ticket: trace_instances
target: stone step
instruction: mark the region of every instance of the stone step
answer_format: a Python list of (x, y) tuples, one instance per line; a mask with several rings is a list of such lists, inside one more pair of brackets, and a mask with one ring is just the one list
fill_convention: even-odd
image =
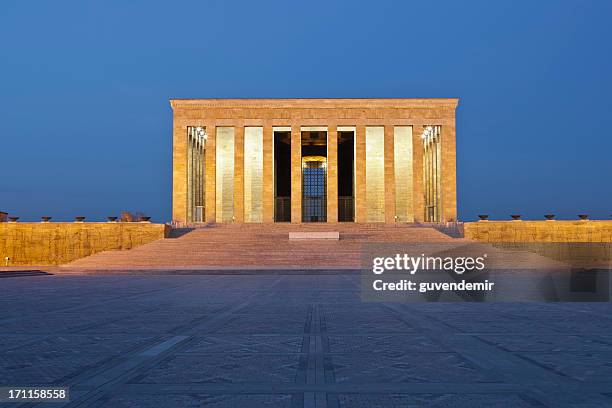
[[(401, 226), (373, 224), (295, 225), (290, 224), (256, 225), (240, 224), (242, 225), (220, 225), (183, 231), (174, 238), (167, 238), (137, 247), (128, 251), (106, 251), (63, 265), (67, 269), (136, 269), (159, 268), (226, 268), (230, 267), (243, 268), (282, 267), (290, 268), (359, 267), (364, 245), (370, 243), (397, 243), (444, 242), (456, 240), (432, 228), (406, 224)], [(289, 240), (290, 233), (311, 234), (326, 234), (333, 233), (339, 238), (332, 240)]]

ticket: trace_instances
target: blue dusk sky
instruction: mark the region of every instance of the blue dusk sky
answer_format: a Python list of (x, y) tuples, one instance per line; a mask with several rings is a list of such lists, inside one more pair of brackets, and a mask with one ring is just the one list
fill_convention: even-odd
[(457, 115), (458, 218), (469, 221), (484, 213), (504, 220), (516, 212), (535, 219), (552, 212), (563, 218), (575, 218), (578, 212), (609, 220), (612, 208), (612, 1), (334, 1), (39, 1), (2, 0), (0, 12), (0, 209), (32, 221), (45, 214), (64, 221), (82, 214), (92, 221), (127, 210), (144, 212), (160, 222), (171, 219), (171, 98), (460, 97)]

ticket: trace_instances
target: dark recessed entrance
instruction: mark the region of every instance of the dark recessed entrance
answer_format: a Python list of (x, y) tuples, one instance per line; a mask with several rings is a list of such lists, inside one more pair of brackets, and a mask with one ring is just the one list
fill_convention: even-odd
[(354, 222), (354, 171), (355, 165), (354, 158), (355, 154), (354, 147), (354, 131), (338, 131), (338, 174), (338, 221), (343, 222)]
[(291, 222), (291, 162), (290, 131), (274, 131), (274, 193), (275, 197), (274, 218), (275, 222)]
[(302, 131), (301, 135), (302, 149), (302, 222), (327, 222), (327, 131)]

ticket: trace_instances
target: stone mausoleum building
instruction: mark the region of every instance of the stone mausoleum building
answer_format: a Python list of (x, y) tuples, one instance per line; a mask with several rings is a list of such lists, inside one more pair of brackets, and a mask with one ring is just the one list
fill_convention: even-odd
[(458, 99), (173, 99), (173, 221), (183, 223), (275, 223), (347, 222), (366, 223), (448, 222), (456, 220), (456, 126), (455, 115)]

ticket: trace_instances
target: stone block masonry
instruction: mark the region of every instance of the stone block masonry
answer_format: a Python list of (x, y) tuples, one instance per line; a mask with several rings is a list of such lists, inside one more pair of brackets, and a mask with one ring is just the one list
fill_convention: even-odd
[[(365, 223), (375, 220), (380, 223), (395, 224), (398, 220), (435, 222), (456, 221), (456, 116), (457, 98), (339, 99), (296, 99), (174, 99), (170, 101), (173, 111), (173, 221), (184, 223), (214, 222), (259, 223), (287, 222), (284, 218), (275, 219), (275, 208), (279, 203), (288, 204), (291, 214), (290, 221), (295, 224), (311, 222), (338, 222), (339, 188), (348, 192), (343, 201), (350, 203), (350, 207), (343, 207), (355, 223)], [(250, 193), (246, 190), (253, 182), (245, 179), (244, 159), (245, 155), (243, 131), (249, 127), (262, 127), (262, 145), (255, 148), (262, 159), (262, 192), (255, 195), (255, 202), (263, 213), (254, 221), (248, 219), (244, 202)], [(317, 199), (324, 199), (324, 215), (304, 216), (303, 209), (311, 208), (304, 202), (303, 182), (302, 160), (306, 155), (324, 156), (326, 160), (325, 193), (317, 193)], [(394, 133), (396, 127), (412, 127), (410, 154), (411, 171), (404, 178), (395, 176), (394, 159)], [(339, 127), (342, 133), (352, 133), (353, 167), (351, 174), (339, 178), (338, 145), (350, 140), (345, 134), (343, 142), (339, 138)], [(234, 163), (216, 162), (219, 153), (218, 130), (232, 128)], [(303, 147), (315, 146), (311, 139), (302, 140), (303, 132), (326, 132), (326, 140), (321, 154), (304, 153)], [(367, 129), (384, 127), (384, 141), (379, 141), (381, 155), (366, 148)], [(380, 198), (365, 193), (366, 161), (384, 162), (382, 170), (373, 172), (371, 183)], [(283, 136), (281, 143), (289, 148), (289, 158), (277, 159), (275, 151), (275, 128), (283, 128), (282, 133), (289, 132), (289, 141)], [(216, 174), (223, 169), (226, 178), (233, 179), (233, 193), (223, 197), (218, 194)], [(397, 213), (396, 183), (411, 191), (398, 198), (411, 210), (402, 217)], [(190, 129), (199, 129), (203, 132), (195, 145), (205, 145), (205, 152), (193, 149)], [(190, 164), (195, 154), (196, 159), (206, 163), (203, 176)], [(425, 131), (432, 128), (440, 130), (432, 140), (424, 140)], [(429, 151), (436, 153), (424, 161), (424, 142), (430, 146)], [(216, 215), (220, 204), (228, 211), (225, 219)], [(284, 195), (277, 195), (279, 179)], [(204, 217), (194, 217), (196, 210), (204, 212)], [(432, 199), (425, 203), (424, 194)], [(195, 202), (205, 201), (204, 207)], [(302, 130), (314, 127), (320, 130)]]
[(464, 224), (465, 237), (473, 240), (490, 243), (503, 242), (508, 243), (561, 242), (580, 242), (591, 243), (604, 242), (608, 243), (612, 242), (612, 221), (606, 220), (570, 221), (560, 221), (500, 221), (468, 222)]
[(30, 265), (34, 266), (59, 265), (103, 251), (112, 250), (125, 250), (166, 237), (170, 228), (163, 224), (132, 222), (100, 222), (82, 223), (54, 222), (52, 223), (0, 223), (0, 259), (2, 266), (6, 265), (6, 257), (10, 258), (8, 262), (10, 266)]

